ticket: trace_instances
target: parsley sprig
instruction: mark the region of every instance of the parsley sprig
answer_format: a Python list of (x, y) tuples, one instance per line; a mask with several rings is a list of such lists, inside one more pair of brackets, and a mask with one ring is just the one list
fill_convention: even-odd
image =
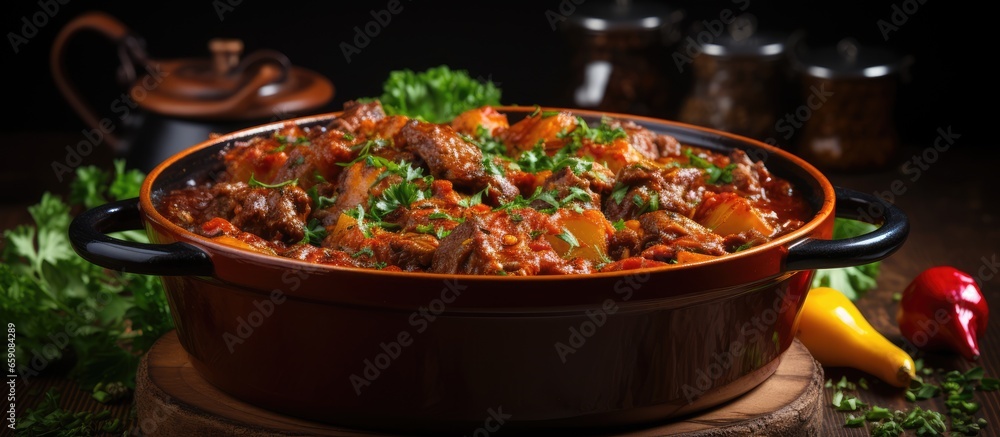
[[(429, 198), (432, 194), (429, 188), (425, 189), (413, 181), (402, 181), (388, 186), (379, 196), (370, 197), (367, 206), (359, 204), (353, 209), (347, 211), (346, 213), (357, 221), (357, 225), (367, 238), (372, 238), (371, 226), (380, 227), (384, 229), (396, 229), (400, 225), (383, 220), (390, 214), (400, 208), (406, 208), (415, 202)], [(429, 185), (433, 181), (433, 177), (427, 176), (420, 180), (425, 185)]]
[[(136, 197), (145, 175), (136, 170), (127, 170), (124, 161), (118, 160), (110, 171), (93, 166), (78, 167), (68, 203), (56, 195), (44, 193), (38, 204), (27, 208), (34, 222), (3, 231), (3, 248), (0, 252), (0, 314), (17, 328), (16, 354), (19, 358), (16, 373), (30, 382), (34, 378), (70, 367), (67, 376), (100, 399), (108, 400), (121, 391), (101, 389), (107, 387), (134, 387), (136, 370), (141, 356), (160, 336), (174, 327), (167, 302), (158, 277), (111, 271), (90, 263), (77, 255), (70, 244), (68, 228), (72, 219), (71, 204), (92, 208), (111, 201)], [(115, 234), (118, 239), (149, 243), (143, 231), (126, 231)], [(50, 364), (41, 367), (33, 365), (29, 357), (42, 354), (43, 349)], [(53, 336), (65, 337), (65, 343), (52, 353)], [(19, 422), (24, 425), (29, 414)]]
[(289, 146), (308, 146), (312, 144), (307, 137), (301, 137), (290, 135), (282, 135), (275, 133), (274, 138), (280, 145), (272, 150), (268, 153), (278, 153), (284, 151)]
[(610, 127), (610, 120), (606, 117), (602, 117), (600, 124), (596, 127), (590, 127), (583, 118), (578, 116), (576, 129), (568, 133), (563, 133), (561, 137), (569, 137), (573, 143), (579, 143), (584, 139), (599, 144), (609, 144), (619, 139), (625, 139), (628, 137), (627, 133), (622, 127)]
[(372, 153), (382, 148), (387, 147), (391, 144), (391, 140), (380, 138), (376, 138), (367, 140), (363, 143), (353, 146), (350, 150), (358, 150), (359, 152), (356, 158), (348, 162), (340, 162), (336, 165), (343, 167), (348, 167), (356, 163), (376, 158)]
[(704, 169), (707, 176), (706, 181), (710, 184), (727, 184), (732, 183), (733, 179), (732, 171), (737, 167), (735, 163), (729, 164), (722, 168), (717, 166), (708, 160), (693, 153), (692, 149), (688, 148), (684, 152), (693, 167)]
[(559, 209), (569, 206), (574, 210), (578, 212), (582, 212), (582, 208), (578, 205), (572, 204), (579, 201), (588, 202), (592, 200), (588, 192), (578, 187), (570, 187), (570, 193), (560, 198), (558, 190), (553, 190), (545, 191), (541, 187), (537, 187), (533, 194), (527, 198), (519, 194), (512, 200), (495, 207), (494, 211), (521, 209), (530, 207), (534, 202), (539, 201), (546, 203), (549, 207), (541, 208), (537, 210), (549, 214), (555, 213)]
[(459, 134), (464, 140), (477, 146), (484, 155), (506, 156), (506, 148), (502, 141), (492, 136), (489, 131), (480, 124), (476, 128), (475, 136), (471, 136), (463, 134)]
[(252, 172), (248, 182), (248, 185), (253, 188), (265, 188), (276, 189), (291, 185), (297, 185), (298, 179), (293, 179), (284, 181), (279, 183), (271, 184), (264, 183), (256, 180), (255, 176)]
[(527, 150), (521, 153), (515, 162), (521, 170), (531, 173), (537, 173), (542, 171), (549, 170), (554, 172), (564, 167), (568, 167), (577, 175), (591, 171), (593, 166), (593, 160), (589, 157), (580, 157), (574, 156), (580, 147), (580, 144), (571, 142), (562, 147), (551, 156), (548, 155), (545, 149), (543, 140), (539, 140), (531, 150)]

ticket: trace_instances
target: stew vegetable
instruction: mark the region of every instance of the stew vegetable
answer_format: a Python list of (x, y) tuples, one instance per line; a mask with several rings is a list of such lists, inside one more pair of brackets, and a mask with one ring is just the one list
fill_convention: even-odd
[(595, 126), (570, 113), (537, 110), (514, 124), (490, 105), (466, 111), (447, 123), (432, 123), (399, 115), (386, 115), (379, 102), (346, 102), (343, 114), (327, 125), (304, 128), (290, 123), (273, 134), (234, 144), (221, 152), (224, 168), (213, 180), (158, 196), (157, 207), (171, 222), (214, 241), (261, 253), (338, 266), (403, 271), (488, 275), (580, 274), (694, 262), (732, 254), (767, 242), (800, 227), (813, 214), (796, 188), (738, 149), (726, 155), (681, 144), (670, 136), (658, 134), (629, 121), (604, 118)]

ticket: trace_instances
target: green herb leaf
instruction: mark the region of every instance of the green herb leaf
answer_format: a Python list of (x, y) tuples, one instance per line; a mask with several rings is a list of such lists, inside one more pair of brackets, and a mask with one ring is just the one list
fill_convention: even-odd
[(882, 407), (876, 406), (872, 406), (871, 410), (865, 413), (864, 418), (868, 421), (876, 421), (890, 419), (894, 416), (888, 409)]
[(255, 188), (266, 188), (275, 189), (290, 185), (297, 185), (298, 179), (287, 180), (279, 183), (273, 184), (267, 184), (256, 180), (254, 174), (252, 173), (248, 182), (248, 186)]
[(374, 256), (374, 254), (373, 250), (369, 247), (365, 247), (363, 248), (358, 250), (351, 254), (352, 259), (353, 258), (357, 258), (361, 256), (370, 256), (368, 257)]
[(1000, 389), (1000, 379), (992, 378), (983, 378), (980, 383), (978, 389), (984, 391), (995, 391)]
[(426, 217), (433, 220), (439, 219), (443, 219), (453, 221), (458, 223), (462, 223), (466, 220), (461, 217), (454, 217), (447, 213), (438, 211), (431, 213)]
[(412, 182), (400, 182), (389, 186), (376, 198), (370, 200), (369, 210), (376, 218), (380, 219), (400, 208), (405, 208), (414, 202), (430, 197), (430, 193), (422, 189)]
[(685, 149), (685, 156), (687, 156), (692, 166), (706, 170), (707, 177), (706, 181), (710, 184), (725, 184), (732, 183), (732, 171), (736, 168), (736, 164), (730, 164), (723, 168), (720, 168), (708, 160), (693, 153), (692, 149)]
[(616, 183), (611, 194), (611, 198), (615, 201), (615, 203), (620, 205), (623, 201), (625, 196), (629, 190), (629, 186), (620, 183)]
[(501, 91), (490, 81), (484, 82), (471, 78), (466, 70), (453, 70), (443, 65), (419, 73), (408, 69), (392, 71), (383, 85), (383, 92), (378, 99), (388, 115), (404, 115), (425, 120), (432, 123), (442, 123), (449, 122), (456, 116), (467, 110), (487, 105), (500, 105)]
[[(857, 300), (876, 287), (880, 262), (875, 262), (866, 265), (834, 269), (820, 269), (815, 272), (811, 286), (812, 288), (821, 287), (829, 287), (840, 291), (852, 300)], [(878, 227), (877, 226), (855, 220), (836, 218), (833, 239), (843, 239), (869, 233)]]
[(626, 228), (624, 219), (619, 218), (619, 219), (614, 222), (612, 222), (612, 225), (616, 231), (621, 231), (625, 229)]
[[(85, 261), (76, 254), (69, 241), (70, 206), (51, 193), (44, 193), (39, 203), (28, 208), (34, 223), (3, 231), (3, 249), (0, 253), (0, 314), (18, 327), (17, 355), (28, 357), (43, 350), (51, 350), (52, 333), (65, 333), (68, 340), (53, 353), (46, 352), (46, 360), (71, 370), (63, 375), (76, 381), (87, 391), (102, 384), (108, 387), (134, 387), (135, 372), (141, 355), (163, 334), (174, 327), (160, 281), (155, 277), (110, 271)], [(79, 167), (72, 185), (75, 201), (93, 204), (107, 200), (135, 197), (145, 175), (135, 170), (127, 170), (124, 161), (118, 160), (111, 172), (91, 166)], [(145, 232), (127, 231), (114, 234), (118, 238), (133, 242), (148, 243)], [(30, 360), (19, 360), (16, 371), (29, 380), (38, 375), (28, 364)], [(98, 390), (93, 393), (104, 400), (114, 399), (123, 392)]]
[(483, 195), (487, 192), (488, 188), (484, 188), (484, 189), (467, 198), (462, 199), (458, 202), (459, 206), (465, 208), (469, 208), (481, 204)]
[(561, 233), (557, 237), (569, 244), (571, 250), (575, 248), (579, 247), (579, 243), (576, 237), (567, 229), (563, 228)]
[(318, 219), (312, 218), (307, 223), (304, 228), (304, 236), (301, 243), (306, 244), (310, 244), (316, 246), (320, 246), (322, 242), (327, 236), (327, 232), (326, 228), (322, 226)]
[(343, 167), (348, 167), (359, 162), (367, 161), (373, 157), (372, 153), (380, 149), (389, 145), (391, 141), (381, 138), (376, 138), (374, 139), (370, 139), (359, 145), (352, 147), (352, 150), (359, 150), (358, 156), (354, 159), (348, 162), (340, 162), (336, 165)]
[(846, 418), (844, 426), (853, 428), (860, 427), (864, 426), (865, 422), (865, 417), (856, 417), (852, 414)]

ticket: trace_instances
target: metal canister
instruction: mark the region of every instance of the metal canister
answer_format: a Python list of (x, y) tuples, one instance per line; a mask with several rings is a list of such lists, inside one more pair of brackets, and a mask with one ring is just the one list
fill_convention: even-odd
[(845, 39), (832, 46), (796, 52), (796, 64), (801, 80), (800, 106), (793, 112), (787, 130), (801, 129), (801, 134), (797, 136), (795, 152), (821, 169), (848, 172), (870, 171), (884, 168), (897, 151), (899, 142), (894, 113), (900, 75), (909, 59), (883, 47), (863, 46), (853, 39)]
[(595, 1), (583, 3), (565, 18), (561, 29), (571, 52), (569, 79), (564, 89), (564, 98), (571, 106), (588, 109), (641, 115), (664, 116), (669, 115), (671, 98), (677, 95), (669, 66), (669, 49), (679, 36), (677, 25), (684, 14), (661, 2), (617, 0), (604, 2)]
[(702, 52), (690, 60), (694, 78), (691, 91), (685, 100), (679, 115), (680, 120), (691, 124), (713, 128), (761, 140), (772, 139), (776, 136), (776, 124), (788, 101), (786, 86), (790, 77), (786, 54), (788, 36), (774, 32), (756, 32), (751, 29), (736, 29), (740, 26), (753, 26), (748, 22), (737, 24), (739, 19), (730, 26), (730, 31), (702, 45)]

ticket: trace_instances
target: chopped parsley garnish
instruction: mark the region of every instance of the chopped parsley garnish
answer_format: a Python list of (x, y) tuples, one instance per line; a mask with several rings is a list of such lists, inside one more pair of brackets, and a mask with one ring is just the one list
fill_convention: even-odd
[(305, 161), (305, 157), (301, 155), (299, 155), (290, 163), (289, 167), (292, 168), (298, 167), (298, 166), (303, 164)]
[(309, 145), (311, 144), (308, 138), (304, 137), (300, 137), (291, 135), (281, 135), (275, 134), (274, 137), (278, 142), (284, 145)]
[(580, 157), (574, 156), (581, 146), (580, 142), (570, 142), (561, 148), (551, 156), (547, 154), (543, 140), (539, 140), (532, 149), (522, 152), (515, 162), (521, 170), (531, 173), (536, 173), (547, 170), (555, 171), (567, 166), (577, 175), (593, 170), (593, 160), (588, 157)]
[(343, 137), (342, 135), (343, 140), (350, 141), (354, 140), (355, 138), (355, 136), (353, 134), (349, 133), (344, 133)]
[(427, 234), (433, 235), (440, 240), (450, 235), (451, 231), (447, 230), (442, 227), (435, 227), (432, 225), (428, 224), (426, 225), (418, 225), (414, 228), (418, 233)]
[(571, 250), (580, 246), (580, 245), (576, 237), (567, 229), (563, 228), (561, 233), (557, 237), (569, 244)]
[(373, 267), (377, 269), (377, 270), (381, 270), (388, 266), (387, 262), (383, 261), (378, 261), (374, 263), (373, 262)]
[(552, 169), (553, 159), (546, 154), (543, 140), (539, 140), (534, 146), (532, 150), (528, 150), (521, 153), (516, 162), (521, 169), (526, 172), (535, 173), (545, 170)]
[(344, 213), (356, 220), (356, 224), (358, 228), (366, 238), (372, 238), (372, 233), (367, 224), (365, 220), (365, 212), (364, 208), (360, 203), (355, 208), (347, 211)]
[(469, 135), (459, 134), (462, 139), (475, 145), (481, 150), (484, 155), (495, 155), (505, 157), (506, 151), (505, 145), (499, 140), (491, 136), (490, 131), (481, 125), (477, 125), (475, 133), (475, 137), (467, 136)]
[[(526, 198), (519, 194), (512, 200), (496, 207), (494, 211), (528, 208), (534, 201), (541, 201), (551, 206), (547, 208), (539, 208), (538, 211), (551, 214), (577, 200), (586, 201), (590, 201), (591, 197), (586, 191), (577, 187), (570, 188), (571, 193), (560, 199), (558, 197), (558, 190), (543, 191), (541, 187), (537, 187), (535, 191), (530, 197)], [(577, 206), (573, 209), (582, 213), (582, 209)]]
[(433, 220), (439, 219), (443, 219), (453, 221), (459, 223), (464, 223), (465, 219), (461, 217), (454, 217), (447, 213), (443, 212), (433, 212), (426, 217)]
[(511, 221), (518, 222), (523, 221), (524, 219), (522, 215), (517, 213), (509, 213), (508, 211), (508, 217), (509, 217)]
[(502, 165), (498, 165), (494, 159), (489, 156), (485, 156), (482, 162), (485, 170), (488, 175), (498, 176), (503, 177), (506, 173), (505, 169)]
[(706, 170), (707, 176), (707, 182), (711, 184), (725, 184), (732, 183), (733, 178), (732, 171), (736, 168), (736, 164), (732, 163), (723, 168), (720, 168), (706, 159), (694, 154), (691, 148), (687, 148), (684, 153), (689, 159), (692, 166)]
[(304, 236), (301, 243), (306, 244), (310, 244), (319, 247), (327, 235), (327, 231), (318, 219), (313, 218), (308, 221), (304, 228)]
[(487, 192), (488, 188), (487, 187), (471, 196), (468, 198), (462, 199), (458, 202), (459, 206), (466, 208), (481, 204), (483, 195)]
[(542, 118), (546, 118), (558, 115), (561, 112), (557, 111), (543, 111), (542, 110), (541, 115)]
[(534, 111), (527, 116), (530, 117), (534, 117), (540, 114), (541, 112), (541, 108), (540, 106), (536, 104), (534, 107)]
[[(378, 227), (385, 229), (399, 228), (398, 224), (386, 222), (382, 221), (382, 217), (371, 212), (367, 213), (362, 205), (358, 204), (355, 208), (345, 211), (345, 214), (355, 219), (358, 229), (364, 234), (366, 238), (372, 238), (373, 234), (371, 228)], [(372, 198), (369, 203), (375, 203)]]
[(365, 247), (361, 249), (360, 249), (353, 253), (351, 255), (352, 258), (357, 258), (364, 255), (369, 257), (374, 256), (374, 254), (373, 250), (369, 247)]
[(629, 189), (629, 186), (620, 183), (616, 183), (612, 190), (611, 197), (615, 202), (615, 203), (620, 205), (624, 200), (626, 194)]
[(619, 218), (619, 219), (614, 222), (612, 222), (612, 225), (616, 231), (621, 231), (625, 229), (626, 228), (624, 219)]
[(495, 210), (506, 210), (526, 208), (542, 194), (542, 187), (537, 187), (534, 193), (530, 197), (526, 198), (519, 194), (512, 200), (493, 209)]
[(359, 153), (357, 157), (351, 161), (337, 163), (338, 166), (347, 167), (356, 163), (364, 161), (372, 157), (371, 153), (390, 144), (390, 140), (379, 138), (375, 139), (370, 139), (359, 145), (357, 145), (351, 148), (353, 150), (359, 150)]
[(641, 214), (655, 211), (659, 209), (659, 197), (657, 192), (653, 192), (649, 194), (648, 199), (644, 199), (638, 194), (633, 195), (632, 202), (637, 208), (637, 214)]
[(414, 202), (431, 197), (429, 190), (424, 190), (412, 182), (400, 182), (389, 186), (376, 198), (370, 200), (369, 210), (380, 219), (391, 213), (401, 207), (407, 207)]
[[(385, 168), (385, 172), (379, 175), (375, 182), (377, 182), (391, 175), (397, 175), (403, 178), (407, 182), (413, 181), (418, 179), (425, 178), (422, 167), (414, 167), (411, 163), (401, 159), (398, 163), (393, 162), (383, 157), (369, 156), (366, 160), (366, 164), (373, 167), (380, 168)], [(429, 176), (425, 182), (429, 184), (433, 181)]]
[(313, 209), (324, 209), (328, 208), (333, 205), (336, 201), (337, 196), (329, 197), (320, 195), (318, 191), (318, 187), (314, 185), (307, 190), (307, 194), (313, 202)]
[(573, 186), (569, 188), (570, 192), (564, 198), (559, 201), (563, 206), (573, 201), (590, 202), (593, 200), (589, 192), (583, 189), (578, 187)]
[(318, 170), (314, 170), (313, 174), (313, 178), (316, 183), (326, 183), (327, 181), (319, 172)]
[[(937, 378), (940, 386), (916, 379), (916, 384), (905, 392), (908, 399), (913, 402), (930, 399), (941, 393), (945, 398), (946, 414), (915, 406), (907, 411), (891, 411), (887, 408), (876, 406), (869, 407), (862, 402), (856, 400), (851, 406), (852, 395), (846, 394), (844, 390), (868, 389), (867, 381), (860, 380), (857, 385), (847, 381), (845, 377), (835, 384), (829, 379), (825, 387), (834, 389), (831, 403), (840, 411), (859, 411), (860, 415), (850, 414), (845, 421), (844, 427), (863, 427), (867, 421), (871, 423), (871, 436), (897, 437), (911, 429), (919, 436), (964, 435), (969, 436), (978, 435), (987, 425), (986, 419), (973, 417), (980, 408), (980, 404), (973, 401), (974, 391), (982, 389), (985, 380), (982, 368), (976, 367), (964, 373), (957, 371), (945, 372), (941, 369)], [(915, 361), (917, 373), (928, 377), (934, 374), (934, 370), (923, 368), (922, 359), (917, 359)]]
[(298, 179), (287, 180), (283, 182), (274, 184), (267, 184), (256, 180), (254, 174), (252, 173), (248, 182), (248, 186), (256, 188), (269, 188), (274, 189), (279, 188), (290, 185), (297, 185)]
[(309, 139), (305, 137), (301, 137), (290, 135), (284, 135), (274, 134), (274, 139), (278, 141), (280, 145), (277, 147), (269, 151), (268, 153), (278, 153), (284, 151), (288, 146), (311, 145)]
[(573, 138), (576, 143), (581, 139), (587, 139), (598, 144), (608, 144), (618, 139), (624, 139), (628, 137), (627, 133), (623, 128), (619, 127), (612, 128), (609, 123), (609, 119), (602, 117), (600, 124), (596, 127), (590, 127), (584, 119), (578, 116), (576, 129), (571, 132), (566, 136)]

